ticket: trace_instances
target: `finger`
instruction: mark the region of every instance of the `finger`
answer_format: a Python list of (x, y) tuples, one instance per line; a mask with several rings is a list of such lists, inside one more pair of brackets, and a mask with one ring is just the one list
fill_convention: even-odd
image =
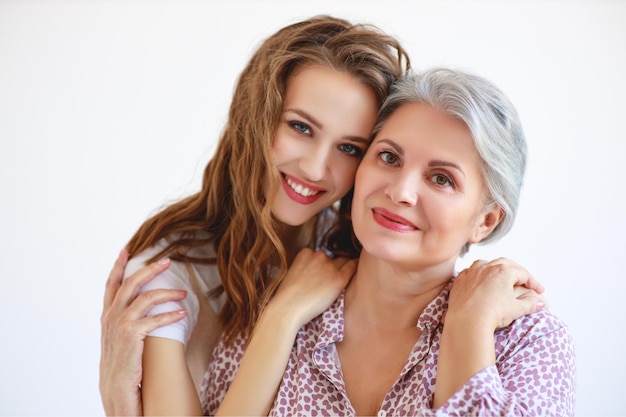
[(481, 259), (477, 259), (470, 265), (469, 269), (476, 268), (487, 264), (487, 261)]
[(487, 262), (487, 265), (503, 265), (518, 266), (522, 267), (517, 263), (507, 258), (501, 257), (500, 257)]
[(332, 262), (336, 267), (339, 270), (345, 265), (349, 263), (350, 263), (351, 259), (350, 258), (342, 257), (332, 258)]
[(544, 297), (539, 293), (538, 293), (533, 290), (526, 289), (526, 291), (522, 292), (518, 295), (517, 296), (518, 299), (526, 299), (531, 298), (535, 300), (542, 309), (549, 309), (549, 305), (548, 302), (545, 297)]
[(516, 300), (512, 310), (510, 312), (511, 315), (506, 318), (502, 318), (502, 322), (500, 322), (497, 326), (498, 329), (503, 328), (508, 326), (515, 320), (523, 316), (531, 314), (536, 312), (542, 309), (544, 305), (542, 299), (534, 295), (529, 295), (529, 296), (522, 298)]
[(519, 304), (521, 313), (520, 316), (530, 314), (543, 309), (545, 304), (542, 298), (536, 295), (530, 293), (518, 299)]
[(527, 287), (534, 290), (535, 291), (540, 294), (544, 292), (545, 291), (545, 287), (536, 279), (532, 276), (531, 275), (527, 284)]
[(143, 267), (127, 278), (123, 281), (118, 293), (113, 302), (113, 307), (118, 310), (125, 309), (135, 298), (139, 292), (140, 288), (168, 268), (170, 264), (170, 260), (166, 258), (155, 262), (154, 262)]
[(506, 258), (498, 258), (487, 263), (484, 267), (489, 275), (497, 277), (506, 277), (514, 285), (520, 285), (537, 290), (543, 291), (542, 285), (522, 266)]
[(106, 282), (104, 298), (103, 302), (104, 306), (103, 310), (106, 310), (112, 303), (121, 285), (123, 277), (123, 272), (128, 261), (128, 252), (125, 247), (120, 252), (108, 277)]
[(538, 293), (535, 292), (535, 291), (524, 286), (514, 286), (513, 291), (514, 296), (519, 299), (524, 297), (527, 296), (537, 295)]
[(511, 268), (516, 274), (518, 284), (534, 290), (538, 293), (541, 293), (545, 291), (544, 286), (529, 272), (523, 267), (517, 263), (507, 258), (500, 257), (491, 261), (487, 265), (495, 266), (496, 265), (502, 265)]
[(187, 292), (183, 290), (163, 289), (156, 289), (142, 293), (135, 298), (127, 309), (125, 310), (123, 319), (128, 320), (137, 320), (142, 318), (151, 311), (154, 306), (168, 302), (179, 301), (185, 298), (187, 294)]
[(521, 266), (512, 262), (508, 267), (513, 272), (515, 280), (515, 285), (522, 285), (527, 288), (533, 290), (538, 293), (541, 293), (545, 291), (544, 286), (531, 274), (527, 270)]
[(146, 335), (153, 331), (157, 329), (179, 321), (183, 319), (187, 315), (186, 310), (178, 310), (176, 311), (156, 314), (152, 316), (142, 318), (136, 322), (136, 323), (140, 330), (141, 334)]
[(316, 253), (317, 252), (310, 248), (304, 247), (306, 248), (303, 248), (299, 251), (294, 259), (293, 263), (294, 263), (299, 259), (310, 259), (308, 258)]
[(345, 278), (349, 278), (348, 279), (352, 277), (356, 271), (358, 264), (357, 260), (355, 259), (350, 259), (342, 265), (341, 266), (339, 270)]

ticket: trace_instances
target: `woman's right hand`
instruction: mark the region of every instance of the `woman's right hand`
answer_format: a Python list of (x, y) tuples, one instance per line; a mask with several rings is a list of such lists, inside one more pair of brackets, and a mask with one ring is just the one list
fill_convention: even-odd
[(297, 319), (297, 328), (305, 324), (324, 311), (332, 304), (346, 286), (356, 271), (357, 259), (337, 258), (331, 258), (321, 251), (315, 251), (305, 248), (298, 253), (269, 305), (275, 308), (280, 307), (286, 314)]
[(128, 252), (123, 249), (107, 279), (101, 323), (100, 391), (106, 415), (142, 415), (141, 392), (139, 388), (142, 378), (142, 360), (144, 341), (147, 334), (156, 329), (180, 320), (186, 315), (185, 311), (176, 311), (145, 317), (154, 305), (170, 301), (178, 301), (186, 297), (186, 291), (178, 290), (153, 290), (139, 294), (140, 287), (151, 280), (169, 267), (169, 260), (165, 259), (145, 266), (124, 280), (123, 275), (128, 259)]

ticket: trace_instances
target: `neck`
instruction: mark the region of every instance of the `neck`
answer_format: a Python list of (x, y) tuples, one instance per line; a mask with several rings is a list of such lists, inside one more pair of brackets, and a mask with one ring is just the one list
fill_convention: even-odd
[(308, 224), (292, 226), (282, 223), (277, 228), (277, 232), (286, 253), (288, 266), (290, 265), (297, 254), (302, 248), (309, 246), (311, 241), (313, 238), (309, 230)]
[(427, 268), (423, 270), (408, 270), (393, 264), (378, 259), (363, 251), (360, 257), (357, 271), (346, 290), (345, 297), (345, 308), (346, 320), (350, 317), (360, 321), (374, 330), (400, 330), (406, 328), (414, 328), (419, 317), (425, 308), (441, 291), (453, 276), (454, 264), (447, 263)]

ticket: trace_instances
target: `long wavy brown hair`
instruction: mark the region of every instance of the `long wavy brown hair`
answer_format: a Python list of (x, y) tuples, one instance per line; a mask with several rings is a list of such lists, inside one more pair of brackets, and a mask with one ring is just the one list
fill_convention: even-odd
[[(286, 251), (280, 239), (279, 225), (270, 212), (271, 200), (279, 184), (279, 172), (272, 164), (271, 152), (273, 140), (283, 113), (283, 102), (288, 78), (297, 66), (314, 64), (347, 73), (357, 78), (374, 92), (380, 107), (393, 82), (407, 71), (410, 65), (408, 56), (397, 40), (368, 25), (352, 24), (344, 20), (327, 16), (319, 16), (284, 27), (264, 41), (253, 56), (238, 79), (226, 124), (214, 155), (204, 170), (202, 187), (200, 191), (169, 206), (146, 221), (128, 243), (129, 254), (133, 256), (153, 245), (163, 238), (168, 238), (168, 245), (152, 259), (168, 256), (175, 261), (204, 264), (216, 264), (223, 284), (212, 296), (226, 292), (226, 302), (219, 316), (230, 341), (238, 332), (249, 332), (254, 325), (265, 293), (267, 300), (282, 280), (288, 267)], [(351, 198), (351, 192), (340, 202), (338, 221), (323, 239), (329, 248), (345, 254), (344, 247), (350, 247), (351, 225), (346, 208)], [(214, 244), (216, 258), (203, 258), (189, 256), (189, 249)], [(322, 238), (314, 232), (309, 235), (311, 247)], [(316, 217), (305, 226), (315, 231)]]

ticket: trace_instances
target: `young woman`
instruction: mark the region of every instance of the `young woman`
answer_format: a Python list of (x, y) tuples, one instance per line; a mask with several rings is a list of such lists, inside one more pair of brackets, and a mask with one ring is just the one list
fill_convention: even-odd
[[(391, 83), (407, 71), (409, 60), (399, 43), (372, 26), (354, 25), (340, 19), (322, 16), (306, 20), (283, 28), (263, 42), (242, 73), (235, 90), (227, 122), (216, 151), (205, 169), (201, 191), (167, 208), (144, 223), (130, 241), (115, 270), (118, 274), (127, 256), (132, 257), (125, 274), (131, 276), (118, 292), (119, 280), (110, 279), (102, 321), (101, 393), (107, 414), (193, 414), (201, 412), (196, 390), (218, 336), (224, 331), (227, 336), (251, 331), (265, 290), (281, 282), (291, 261), (302, 248), (343, 248), (350, 235), (339, 233), (328, 239), (330, 229), (349, 231), (336, 218), (336, 209), (330, 207), (338, 201), (339, 211), (348, 206), (357, 166), (368, 145), (378, 109), (388, 93)], [(326, 299), (326, 305), (315, 307), (321, 311), (338, 295), (355, 268), (354, 260), (318, 258), (318, 264), (331, 266), (330, 285), (321, 288), (330, 295), (310, 299), (315, 305)], [(141, 318), (150, 310), (150, 314), (169, 312), (153, 320)], [(146, 296), (132, 301), (141, 285)], [(158, 278), (146, 285), (150, 278), (161, 271)], [(162, 261), (140, 270), (146, 263)], [(144, 337), (162, 323), (166, 325)], [(151, 309), (164, 300), (172, 301)]]
[[(351, 213), (355, 237), (355, 251), (360, 251), (357, 271), (340, 297), (319, 316), (299, 329), (297, 304), (289, 307), (289, 317), (270, 303), (263, 312), (248, 343), (246, 334), (239, 335), (233, 344), (220, 340), (203, 386), (203, 404), (205, 413), (292, 415), (573, 415), (574, 398), (574, 358), (572, 342), (565, 325), (543, 308), (542, 300), (530, 294), (521, 296), (514, 289), (521, 285), (541, 292), (539, 283), (509, 267), (509, 274), (502, 274), (503, 261), (495, 261), (480, 274), (480, 265), (455, 277), (455, 261), (474, 243), (494, 241), (508, 232), (515, 218), (526, 159), (526, 143), (516, 111), (502, 92), (483, 78), (440, 68), (405, 78), (398, 82), (381, 111), (374, 138), (357, 172)], [(290, 298), (299, 275), (288, 274), (274, 299)], [(299, 268), (299, 257), (291, 269)]]

